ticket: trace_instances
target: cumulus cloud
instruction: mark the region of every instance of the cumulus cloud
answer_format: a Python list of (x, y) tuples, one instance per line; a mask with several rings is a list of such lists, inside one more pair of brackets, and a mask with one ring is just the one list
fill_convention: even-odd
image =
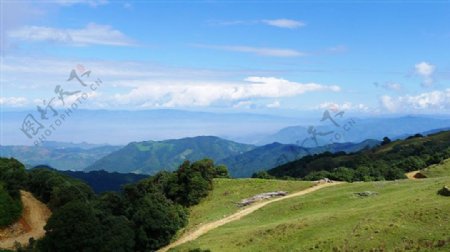
[(238, 52), (249, 53), (262, 56), (281, 57), (299, 57), (304, 56), (307, 54), (293, 49), (272, 48), (256, 47), (247, 46), (219, 45), (205, 45), (198, 44), (193, 46), (214, 49), (236, 52)]
[(380, 97), (380, 102), (382, 106), (383, 107), (388, 110), (388, 111), (393, 112), (397, 111), (399, 106), (398, 102), (393, 98), (392, 97), (387, 95), (384, 95)]
[(224, 103), (246, 101), (250, 99), (267, 98), (275, 98), (290, 97), (303, 94), (307, 92), (324, 91), (339, 92), (341, 87), (335, 86), (329, 86), (313, 83), (301, 83), (293, 82), (283, 79), (271, 77), (247, 77), (244, 82), (238, 83), (222, 83), (200, 82), (191, 83), (187, 82), (177, 84), (173, 83), (148, 83), (139, 85), (126, 94), (116, 94), (114, 97), (118, 103), (129, 103), (142, 104), (147, 107), (172, 107), (195, 106), (208, 106), (223, 102)]
[(344, 110), (345, 111), (349, 110), (364, 111), (368, 111), (369, 109), (369, 107), (364, 104), (360, 103), (361, 104), (354, 104), (350, 102), (346, 102), (339, 104), (340, 103), (329, 102), (325, 102), (320, 104), (315, 108), (326, 110), (330, 110), (335, 112)]
[(28, 104), (28, 100), (24, 97), (0, 97), (0, 105), (4, 106), (13, 107), (22, 107)]
[(98, 45), (123, 46), (129, 46), (134, 45), (133, 41), (121, 32), (107, 25), (102, 25), (91, 23), (85, 27), (80, 29), (64, 29), (40, 26), (26, 26), (13, 30), (9, 31), (7, 35), (10, 39), (14, 39), (23, 41), (40, 42), (52, 42), (75, 46)]
[(268, 25), (273, 26), (280, 28), (294, 29), (299, 28), (305, 26), (305, 23), (300, 21), (289, 19), (274, 19), (270, 20), (262, 20), (262, 22)]
[(415, 73), (420, 76), (422, 77), (422, 86), (427, 87), (428, 87), (432, 86), (434, 81), (433, 76), (434, 73), (436, 68), (435, 66), (427, 62), (421, 62), (415, 65)]
[(383, 108), (384, 108), (390, 112), (400, 112), (432, 110), (433, 111), (441, 111), (450, 109), (450, 89), (445, 89), (447, 90), (427, 92), (416, 95), (410, 95), (395, 97), (385, 95), (380, 98), (380, 102)]
[[(302, 83), (274, 77), (259, 77), (272, 74), (272, 72), (256, 71), (225, 71), (190, 68), (179, 68), (150, 64), (143, 64), (143, 62), (87, 61), (81, 63), (88, 69), (92, 70), (91, 82), (96, 78), (102, 79), (103, 83), (99, 91), (103, 95), (95, 94), (90, 94), (89, 104), (94, 108), (102, 107), (117, 108), (146, 108), (204, 106), (253, 108), (274, 107), (278, 106), (277, 101), (282, 102), (284, 97), (291, 97), (311, 92), (339, 92), (341, 87), (334, 85), (326, 85), (315, 83)], [(2, 66), (3, 79), (1, 85), (12, 92), (23, 92), (24, 89), (33, 91), (24, 96), (31, 100), (48, 98), (52, 96), (56, 85), (64, 85), (65, 91), (74, 91), (83, 88), (76, 82), (65, 82), (71, 70), (80, 63), (76, 60), (10, 57), (5, 57)], [(251, 76), (240, 81), (223, 81), (236, 76)]]

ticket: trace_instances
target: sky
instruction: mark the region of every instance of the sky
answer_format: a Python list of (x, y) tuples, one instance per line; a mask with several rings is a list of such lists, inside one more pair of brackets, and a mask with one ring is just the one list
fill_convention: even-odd
[[(118, 1), (96, 0), (15, 1), (1, 0), (1, 84), (0, 104), (3, 110), (31, 110), (50, 101), (55, 108), (76, 102), (84, 92), (87, 101), (82, 104), (83, 109), (136, 110), (169, 108), (190, 110), (280, 114), (296, 113), (331, 108), (357, 112), (368, 115), (403, 114), (450, 114), (450, 1), (366, 1), (249, 1)], [(95, 90), (74, 80), (68, 81), (72, 69), (80, 76), (90, 70), (90, 75), (84, 75), (84, 83), (102, 82)]]

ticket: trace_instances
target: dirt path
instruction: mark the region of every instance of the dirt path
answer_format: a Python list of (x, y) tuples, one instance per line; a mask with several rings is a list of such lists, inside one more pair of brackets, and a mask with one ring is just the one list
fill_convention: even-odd
[(405, 174), (409, 180), (410, 179), (414, 180), (417, 179), (422, 179), (427, 177), (421, 173), (420, 170), (418, 170), (416, 171), (409, 172)]
[(332, 183), (325, 183), (319, 184), (301, 191), (281, 197), (265, 201), (255, 203), (244, 209), (222, 219), (202, 225), (197, 229), (182, 236), (181, 238), (158, 251), (164, 252), (170, 249), (187, 242), (194, 240), (213, 229), (217, 228), (223, 225), (228, 223), (239, 219), (269, 204), (294, 197), (301, 196), (318, 190), (325, 187), (337, 185), (343, 182), (336, 182)]
[(44, 236), (45, 232), (44, 227), (51, 213), (47, 206), (38, 200), (30, 193), (25, 191), (21, 191), (21, 198), (23, 205), (23, 211), (22, 216), (18, 222), (5, 229), (1, 230), (2, 234), (6, 234), (7, 238), (0, 240), (0, 248), (10, 249), (14, 249), (14, 244), (17, 242), (23, 245), (27, 245), (30, 238), (38, 239)]

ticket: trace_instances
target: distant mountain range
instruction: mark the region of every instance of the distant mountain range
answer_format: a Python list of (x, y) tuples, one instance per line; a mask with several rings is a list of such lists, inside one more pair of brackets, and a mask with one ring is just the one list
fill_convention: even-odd
[(256, 148), (254, 145), (242, 144), (212, 136), (199, 136), (201, 137), (185, 138), (173, 140), (156, 141), (132, 142), (123, 148), (112, 153), (100, 159), (90, 166), (86, 168), (86, 171), (101, 170), (128, 173), (128, 172), (146, 174), (153, 174), (161, 170), (175, 170), (185, 160), (195, 161), (205, 158), (210, 158), (216, 161), (231, 156), (241, 154)]
[[(360, 142), (369, 139), (381, 139), (386, 136), (394, 139), (403, 138), (418, 133), (427, 133), (433, 131), (437, 132), (450, 128), (450, 119), (446, 118), (441, 119), (432, 117), (408, 116), (395, 118), (372, 118), (366, 119), (350, 118), (334, 119), (335, 125), (329, 118), (323, 122), (319, 122), (312, 128), (305, 126), (294, 126), (283, 128), (276, 133), (265, 137), (256, 143), (261, 144), (266, 144), (276, 142), (287, 144), (299, 144), (305, 147), (315, 147), (318, 145), (325, 145), (338, 142)], [(311, 140), (315, 132), (317, 143)]]
[(49, 143), (45, 143), (41, 146), (0, 146), (0, 157), (13, 157), (25, 164), (26, 168), (30, 168), (39, 165), (46, 165), (57, 168), (59, 170), (82, 170), (93, 163), (97, 160), (113, 152), (122, 148), (122, 146), (101, 146), (86, 144), (60, 143), (53, 142)]
[(217, 164), (226, 164), (232, 177), (250, 177), (255, 171), (266, 170), (274, 167), (300, 158), (306, 155), (329, 151), (334, 152), (341, 151), (352, 152), (377, 145), (379, 141), (373, 140), (369, 140), (356, 144), (350, 143), (340, 144), (342, 143), (308, 149), (295, 145), (290, 145), (275, 143), (259, 147), (252, 145), (242, 144), (212, 136), (199, 136), (201, 137), (186, 138), (174, 140), (157, 141), (135, 142), (129, 144), (123, 148), (112, 153), (100, 159), (86, 169), (86, 171), (102, 170), (126, 173), (130, 172), (134, 173), (149, 174), (153, 174), (161, 170), (175, 170), (185, 160), (195, 161), (204, 158), (210, 158), (216, 161)]
[[(121, 110), (84, 110), (80, 109), (71, 115), (69, 119), (48, 138), (54, 141), (65, 142), (87, 141), (91, 143), (108, 143), (112, 145), (124, 145), (133, 141), (176, 139), (188, 137), (212, 135), (244, 143), (253, 143), (259, 140), (261, 136), (265, 136), (287, 126), (297, 124), (300, 120), (296, 118), (254, 113), (241, 113), (225, 112), (221, 113), (192, 111), (171, 109), (160, 109), (131, 111)], [(2, 111), (2, 140), (1, 145), (32, 145), (35, 139), (29, 140), (19, 128), (28, 113), (36, 114), (36, 111)]]
[(314, 154), (321, 153), (326, 151), (335, 152), (343, 151), (349, 153), (358, 151), (367, 148), (371, 148), (379, 144), (381, 141), (373, 140), (367, 140), (360, 143), (339, 143), (313, 148), (305, 148), (297, 145), (274, 143), (258, 147), (250, 151), (223, 159), (217, 162), (221, 164), (225, 164), (228, 168), (230, 173), (233, 177), (250, 177), (254, 172), (266, 170), (298, 159), (304, 156)]
[[(174, 170), (185, 160), (195, 161), (204, 158), (212, 158), (216, 163), (227, 165), (233, 177), (248, 177), (257, 171), (266, 170), (298, 159), (308, 154), (314, 154), (326, 151), (335, 152), (341, 151), (352, 152), (377, 145), (385, 135), (393, 139), (401, 139), (419, 133), (427, 134), (444, 130), (450, 128), (450, 119), (446, 117), (439, 119), (434, 117), (418, 116), (408, 116), (395, 118), (378, 118), (364, 119), (350, 118), (342, 120), (336, 120), (337, 126), (330, 122), (323, 122), (312, 129), (302, 126), (287, 127), (272, 135), (260, 138), (259, 145), (246, 144), (211, 136), (190, 137), (178, 139), (155, 141), (132, 142), (123, 147), (119, 146), (102, 146), (97, 144), (79, 143), (44, 142), (42, 146), (0, 146), (0, 156), (7, 157), (14, 157), (30, 167), (38, 165), (48, 165), (60, 170), (83, 170), (88, 171), (103, 170), (111, 172), (153, 174), (161, 170)], [(166, 117), (177, 115), (181, 117), (176, 120), (188, 119), (184, 113), (173, 111), (168, 111)], [(193, 113), (200, 118), (206, 119), (211, 114)], [(160, 111), (155, 114), (143, 112), (143, 115), (151, 115), (152, 118), (161, 115)], [(128, 112), (124, 112), (124, 121)], [(258, 117), (253, 118), (258, 121)]]

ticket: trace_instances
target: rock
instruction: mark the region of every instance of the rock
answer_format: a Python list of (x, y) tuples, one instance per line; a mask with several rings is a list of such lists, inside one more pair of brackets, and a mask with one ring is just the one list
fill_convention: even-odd
[(317, 181), (316, 182), (320, 184), (321, 183), (333, 183), (333, 181), (328, 178), (324, 178), (322, 179), (321, 179)]
[(450, 190), (449, 186), (445, 186), (437, 192), (439, 193), (437, 194), (444, 196), (450, 196)]
[(277, 191), (273, 192), (270, 192), (258, 194), (250, 198), (244, 199), (239, 202), (238, 205), (242, 207), (242, 206), (246, 206), (251, 204), (257, 201), (274, 197), (281, 196), (286, 196), (287, 194), (287, 192), (283, 191)]
[(361, 197), (367, 197), (374, 196), (378, 194), (377, 192), (369, 191), (363, 191), (365, 192), (360, 192), (354, 193), (357, 195)]

